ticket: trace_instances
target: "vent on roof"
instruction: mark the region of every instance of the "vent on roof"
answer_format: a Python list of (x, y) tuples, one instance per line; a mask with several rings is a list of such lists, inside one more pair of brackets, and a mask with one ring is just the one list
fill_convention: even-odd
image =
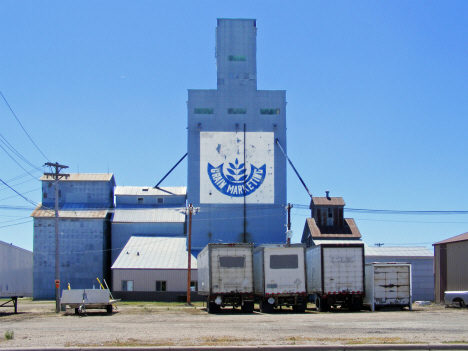
[(326, 198), (329, 199), (330, 199), (329, 195), (329, 191), (326, 191)]
[(146, 191), (146, 192), (150, 190), (147, 188), (143, 188), (142, 191)]

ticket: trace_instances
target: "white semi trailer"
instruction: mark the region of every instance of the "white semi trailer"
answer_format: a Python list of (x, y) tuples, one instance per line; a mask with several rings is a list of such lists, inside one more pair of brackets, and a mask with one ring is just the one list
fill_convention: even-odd
[(340, 306), (353, 311), (358, 311), (362, 309), (365, 292), (364, 269), (364, 243), (351, 243), (349, 244), (321, 244), (307, 249), (306, 254), (307, 276), (307, 293), (311, 295), (315, 294), (317, 311), (322, 312), (328, 311), (330, 307)]
[(33, 297), (33, 253), (29, 251), (4, 242), (0, 241), (0, 299), (7, 299), (6, 302), (0, 301), (0, 307), (6, 307), (9, 302), (13, 302), (14, 312), (17, 313), (17, 299), (20, 297)]
[(197, 255), (198, 283), (198, 294), (206, 296), (207, 310), (210, 314), (219, 312), (221, 307), (230, 306), (237, 307), (241, 307), (242, 311), (251, 313), (254, 309), (253, 264), (252, 260), (253, 244), (236, 243), (228, 244), (219, 244), (213, 243), (208, 245)]
[(304, 312), (307, 307), (306, 282), (305, 269), (305, 245), (301, 244), (287, 244), (281, 245), (267, 244), (259, 246), (254, 249), (254, 282), (255, 294), (259, 302), (261, 312), (266, 313), (271, 313), (275, 307), (282, 307), (280, 306), (292, 307), (295, 312)]
[(393, 306), (402, 308), (407, 306), (411, 311), (412, 309), (411, 264), (399, 263), (369, 263), (365, 265), (366, 283), (366, 295), (364, 299), (364, 305), (368, 306), (373, 311), (382, 307)]

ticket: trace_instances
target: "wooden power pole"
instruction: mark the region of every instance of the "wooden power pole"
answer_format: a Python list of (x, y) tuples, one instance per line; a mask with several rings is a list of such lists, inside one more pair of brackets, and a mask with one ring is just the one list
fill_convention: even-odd
[(68, 166), (61, 165), (57, 163), (49, 163), (44, 164), (47, 166), (55, 168), (55, 172), (51, 173), (44, 173), (45, 176), (54, 178), (55, 198), (55, 286), (56, 308), (56, 313), (60, 313), (60, 287), (59, 254), (59, 215), (58, 211), (59, 183), (60, 178), (67, 178), (71, 175), (60, 173), (62, 169), (68, 168)]

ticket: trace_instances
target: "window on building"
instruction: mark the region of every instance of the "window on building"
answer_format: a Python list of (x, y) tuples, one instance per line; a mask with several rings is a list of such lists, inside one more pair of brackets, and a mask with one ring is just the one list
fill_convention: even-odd
[(244, 108), (228, 108), (227, 113), (230, 114), (246, 114), (246, 109)]
[(333, 210), (332, 208), (328, 208), (327, 220), (327, 224), (328, 226), (332, 226), (333, 224)]
[(166, 288), (166, 281), (156, 281), (156, 291), (167, 291)]
[(137, 203), (142, 204), (140, 203), (144, 203), (144, 198), (137, 198)]
[(43, 198), (47, 198), (47, 194), (45, 191), (43, 194)]
[(191, 281), (190, 286), (190, 290), (193, 291), (198, 291), (198, 282), (196, 281)]
[(260, 109), (260, 114), (267, 115), (271, 115), (280, 114), (280, 109)]
[(157, 203), (160, 204), (164, 203), (164, 198), (157, 198)]
[(214, 114), (214, 109), (212, 108), (195, 108), (194, 110), (194, 114)]
[(229, 55), (228, 57), (228, 61), (246, 61), (246, 56), (244, 55)]
[(129, 280), (123, 280), (122, 283), (122, 291), (133, 291), (133, 281)]
[(245, 256), (220, 256), (219, 259), (219, 266), (222, 268), (243, 268), (245, 265)]
[(296, 254), (289, 254), (287, 255), (271, 255), (270, 258), (270, 268), (273, 269), (297, 269), (298, 267), (298, 255)]

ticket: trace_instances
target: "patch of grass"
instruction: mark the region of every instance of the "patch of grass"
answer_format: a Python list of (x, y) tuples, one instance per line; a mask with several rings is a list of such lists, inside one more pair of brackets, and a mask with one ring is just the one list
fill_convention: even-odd
[(164, 339), (160, 340), (144, 341), (130, 338), (125, 340), (116, 339), (118, 340), (109, 341), (101, 343), (96, 343), (98, 344), (92, 343), (87, 344), (85, 343), (73, 343), (67, 342), (64, 347), (150, 347), (171, 346), (175, 346), (174, 342), (170, 340), (166, 340)]
[(251, 339), (234, 337), (227, 336), (215, 337), (209, 336), (211, 337), (202, 337), (203, 341), (198, 344), (198, 346), (213, 346), (228, 345), (234, 343), (241, 344), (247, 342), (255, 341), (255, 339)]
[(190, 305), (186, 305), (188, 304), (184, 302), (168, 302), (148, 301), (122, 301), (117, 304), (120, 306), (125, 306), (146, 307), (177, 307), (181, 308), (186, 307), (201, 307), (203, 306), (203, 302), (194, 302)]
[(347, 345), (374, 344), (422, 344), (422, 342), (407, 341), (399, 337), (364, 338), (344, 338), (340, 337), (334, 338), (321, 338), (298, 336), (292, 336), (284, 339), (294, 345), (312, 341), (318, 342), (329, 343), (333, 343)]
[(468, 344), (468, 340), (463, 340), (461, 341), (443, 341), (442, 344)]
[(7, 330), (5, 333), (5, 339), (10, 340), (14, 338), (14, 331), (12, 330)]

